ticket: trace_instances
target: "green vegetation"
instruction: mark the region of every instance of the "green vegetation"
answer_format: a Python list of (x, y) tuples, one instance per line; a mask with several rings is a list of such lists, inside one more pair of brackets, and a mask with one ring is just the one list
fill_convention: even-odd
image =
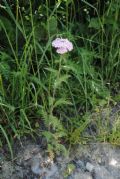
[[(102, 126), (102, 120), (99, 113), (100, 109), (109, 107), (110, 103), (113, 104), (120, 101), (120, 47), (120, 0), (111, 0), (102, 2), (99, 0), (48, 0), (30, 0), (26, 1), (18, 0), (14, 1), (2, 0), (0, 7), (0, 139), (1, 147), (6, 140), (12, 156), (12, 147), (13, 139), (19, 138), (24, 135), (40, 136), (44, 136), (47, 140), (49, 152), (62, 152), (66, 153), (66, 144), (70, 147), (75, 144), (84, 143), (91, 140), (104, 141), (120, 145), (120, 128), (119, 115), (116, 124), (111, 131), (109, 125), (109, 121), (106, 125)], [(70, 52), (63, 55), (57, 54), (55, 50), (51, 45), (53, 40), (58, 37), (67, 38), (73, 43), (74, 49)], [(97, 129), (99, 130), (98, 136), (85, 136), (84, 132), (89, 124), (94, 120), (91, 115), (95, 110), (98, 115), (95, 120)]]

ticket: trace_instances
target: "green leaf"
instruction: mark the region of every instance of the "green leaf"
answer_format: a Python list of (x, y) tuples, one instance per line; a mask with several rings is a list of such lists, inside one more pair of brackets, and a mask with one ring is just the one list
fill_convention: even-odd
[(54, 135), (49, 131), (45, 131), (41, 133), (43, 134), (43, 137), (44, 135), (48, 142), (49, 142), (53, 139)]
[(9, 19), (5, 17), (1, 16), (0, 17), (0, 29), (3, 29), (3, 25), (9, 35), (10, 39), (13, 40), (14, 40), (14, 32), (15, 28), (14, 30), (13, 25)]
[(78, 75), (83, 74), (83, 69), (81, 64), (78, 64), (74, 62), (69, 60), (66, 65), (63, 66), (63, 68), (67, 71), (71, 71), (76, 74)]
[(120, 91), (117, 95), (115, 95), (114, 99), (117, 103), (118, 102), (120, 101)]
[(10, 72), (10, 67), (7, 63), (3, 62), (0, 62), (0, 72), (7, 80), (9, 78)]
[(48, 21), (48, 25), (50, 34), (53, 35), (57, 33), (57, 21), (56, 17), (53, 16), (49, 18)]
[(6, 107), (7, 108), (12, 112), (16, 111), (15, 110), (15, 107), (7, 103), (3, 104), (5, 103), (0, 102), (0, 106)]
[(61, 82), (66, 82), (67, 84), (67, 81), (70, 76), (71, 75), (64, 75), (59, 78), (60, 79), (55, 80), (54, 87), (57, 88), (63, 83)]
[(36, 112), (39, 112), (37, 113), (41, 115), (43, 120), (44, 120), (45, 125), (48, 127), (49, 125), (49, 117), (45, 109), (43, 108), (42, 108)]
[(98, 18), (91, 18), (90, 22), (88, 27), (91, 28), (93, 28), (99, 30), (101, 27), (100, 23)]
[[(56, 153), (60, 151), (61, 153), (62, 151), (62, 153), (64, 156), (68, 156), (68, 152), (64, 145), (58, 143), (56, 146)], [(60, 154), (60, 153), (59, 153), (59, 154)]]
[(45, 24), (43, 23), (40, 24), (39, 22), (35, 28), (35, 37), (36, 41), (40, 41), (46, 38), (47, 34), (46, 36), (47, 32), (47, 31), (45, 27)]
[(48, 100), (49, 100), (49, 106), (53, 106), (55, 100), (56, 99), (50, 96)]
[(51, 113), (51, 115), (49, 115), (49, 125), (51, 125), (55, 131), (55, 129), (58, 130), (63, 130), (63, 127), (59, 119), (55, 116), (54, 117)]
[(101, 82), (90, 81), (90, 88), (97, 94), (101, 97), (106, 98), (108, 98), (110, 95), (110, 93), (107, 88), (100, 83)]
[(43, 82), (38, 78), (32, 75), (29, 77), (28, 78), (29, 80), (37, 84), (46, 91), (48, 91), (48, 90), (45, 86)]
[(64, 131), (60, 131), (55, 133), (55, 136), (57, 136), (57, 138), (61, 138), (67, 136), (67, 134), (64, 128)]
[(56, 70), (52, 68), (45, 68), (46, 70), (56, 75), (58, 74), (58, 70)]
[(66, 105), (72, 105), (72, 103), (68, 101), (67, 102), (64, 98), (60, 98), (62, 99), (57, 100), (54, 105), (54, 109), (55, 108), (59, 106)]
[(10, 141), (8, 137), (7, 133), (3, 127), (2, 126), (1, 124), (0, 127), (1, 131), (7, 142), (8, 146), (9, 149), (11, 154), (11, 158), (13, 159), (13, 154), (12, 147), (10, 143)]
[(94, 56), (95, 58), (96, 56), (95, 52), (85, 48), (79, 48), (79, 52), (80, 56), (84, 59), (83, 60), (86, 64), (92, 62)]

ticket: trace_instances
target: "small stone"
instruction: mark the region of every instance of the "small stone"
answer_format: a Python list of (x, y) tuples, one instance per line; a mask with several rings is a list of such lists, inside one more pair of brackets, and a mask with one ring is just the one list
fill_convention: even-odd
[(26, 153), (24, 155), (24, 160), (26, 161), (30, 159), (31, 157), (31, 155), (29, 151), (27, 152), (26, 150)]
[(76, 167), (81, 169), (84, 170), (85, 170), (85, 166), (83, 161), (79, 160), (78, 161), (74, 161), (76, 165)]
[(40, 163), (39, 159), (35, 158), (34, 158), (31, 165), (31, 169), (34, 174), (40, 175), (41, 174)]
[(112, 177), (111, 174), (105, 167), (101, 166), (97, 166), (96, 168), (95, 166), (94, 173), (94, 178), (97, 179), (114, 179), (113, 175)]
[(50, 168), (51, 169), (47, 169), (47, 167), (45, 170), (46, 174), (46, 178), (55, 178), (53, 177), (57, 174), (58, 176), (58, 169), (56, 165), (54, 164), (52, 164)]
[(77, 173), (74, 175), (74, 179), (92, 179), (92, 176), (88, 173), (84, 173), (80, 172), (82, 173)]
[(92, 163), (87, 162), (86, 166), (86, 170), (90, 172), (93, 172), (94, 168), (94, 165), (90, 164)]

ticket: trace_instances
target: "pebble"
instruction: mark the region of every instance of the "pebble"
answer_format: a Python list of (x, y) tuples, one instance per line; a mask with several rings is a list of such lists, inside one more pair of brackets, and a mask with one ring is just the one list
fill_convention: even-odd
[(78, 161), (74, 160), (76, 167), (81, 169), (84, 170), (86, 169), (85, 165), (83, 161), (79, 160)]
[(52, 164), (50, 169), (46, 169), (46, 177), (47, 179), (52, 178), (53, 179), (55, 175), (56, 177), (56, 174), (59, 175), (58, 173), (58, 169), (56, 165), (54, 164)]
[(74, 179), (92, 179), (92, 176), (88, 173), (78, 173), (74, 175)]
[(31, 163), (31, 169), (34, 174), (40, 175), (41, 173), (40, 164), (40, 160), (38, 158), (34, 158)]
[(94, 178), (97, 179), (116, 179), (112, 176), (111, 176), (110, 172), (103, 166), (98, 166), (94, 168)]
[(90, 164), (92, 163), (87, 162), (86, 166), (86, 170), (90, 172), (93, 172), (94, 168), (94, 165)]

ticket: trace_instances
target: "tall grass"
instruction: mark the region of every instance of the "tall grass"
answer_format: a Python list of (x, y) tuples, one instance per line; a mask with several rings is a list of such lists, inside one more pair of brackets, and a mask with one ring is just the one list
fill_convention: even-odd
[[(95, 109), (99, 106), (106, 107), (111, 99), (112, 102), (111, 90), (120, 79), (119, 40), (119, 17), (120, 3), (111, 1), (103, 7), (104, 11), (101, 11), (101, 3), (90, 4), (86, 1), (80, 1), (79, 3), (75, 1), (61, 1), (54, 3), (47, 1), (39, 5), (35, 11), (34, 6), (31, 0), (27, 4), (27, 11), (20, 6), (20, 1), (18, 0), (13, 4), (14, 12), (11, 5), (5, 0), (3, 0), (1, 8), (3, 13), (0, 19), (0, 28), (5, 44), (1, 42), (3, 46), (0, 50), (0, 127), (1, 143), (5, 137), (12, 155), (11, 143), (12, 139), (16, 138), (20, 139), (20, 137), (26, 134), (34, 135), (34, 134), (46, 136), (48, 144), (48, 151), (66, 151), (63, 143), (69, 143), (70, 145), (84, 141), (89, 140), (89, 137), (81, 136), (91, 121), (89, 113), (91, 109)], [(57, 37), (63, 37), (68, 38), (74, 43), (74, 51), (65, 55), (61, 62), (60, 56), (54, 52), (51, 46), (51, 41)], [(104, 140), (113, 141), (113, 135), (117, 137), (116, 141), (119, 141), (118, 132), (118, 127), (112, 133), (107, 130), (104, 135)], [(103, 131), (100, 131), (98, 138), (102, 139)], [(97, 127), (101, 128), (99, 121)], [(92, 15), (93, 10), (95, 15)]]

